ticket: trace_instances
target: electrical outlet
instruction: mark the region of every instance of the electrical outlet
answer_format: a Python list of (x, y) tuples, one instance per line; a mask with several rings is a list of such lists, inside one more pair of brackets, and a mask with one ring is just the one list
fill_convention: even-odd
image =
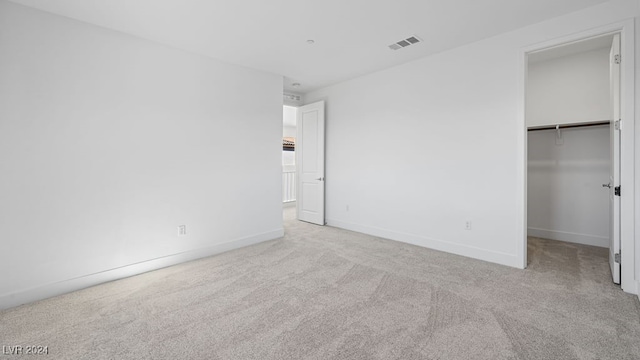
[(178, 228), (178, 236), (186, 236), (186, 225), (179, 225)]
[(472, 228), (472, 222), (469, 220), (468, 219), (465, 223), (465, 230), (471, 230)]

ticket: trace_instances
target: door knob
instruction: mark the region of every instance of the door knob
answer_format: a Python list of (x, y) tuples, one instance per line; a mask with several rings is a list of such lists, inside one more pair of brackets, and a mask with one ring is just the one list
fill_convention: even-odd
[(609, 184), (602, 184), (602, 188), (603, 187), (611, 188), (611, 183), (607, 183)]

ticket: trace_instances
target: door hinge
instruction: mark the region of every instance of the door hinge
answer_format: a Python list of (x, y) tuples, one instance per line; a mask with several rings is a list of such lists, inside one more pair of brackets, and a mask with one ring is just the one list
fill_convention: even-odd
[(616, 186), (614, 189), (614, 195), (619, 196), (621, 196), (621, 186)]
[(621, 257), (620, 253), (616, 253), (614, 256), (614, 260), (616, 264), (617, 262), (619, 265), (620, 261), (620, 255)]
[(616, 54), (615, 56), (614, 54), (614, 63), (616, 64), (620, 64), (621, 62), (621, 56), (620, 54)]
[(622, 128), (622, 121), (621, 119), (614, 121), (614, 126), (615, 130), (621, 130)]

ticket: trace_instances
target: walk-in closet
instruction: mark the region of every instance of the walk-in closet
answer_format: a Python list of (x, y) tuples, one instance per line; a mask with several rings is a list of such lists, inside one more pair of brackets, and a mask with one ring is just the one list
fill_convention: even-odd
[[(526, 118), (528, 133), (527, 216), (529, 247), (533, 247), (533, 241), (559, 241), (610, 249), (611, 256), (615, 257), (614, 241), (619, 227), (619, 205), (616, 198), (616, 170), (619, 174), (619, 137), (615, 120), (616, 101), (619, 105), (619, 71), (616, 67), (619, 53), (619, 35), (610, 34), (529, 54), (527, 61)], [(619, 268), (612, 267), (610, 271), (617, 273), (619, 283)], [(568, 244), (557, 249), (570, 249), (572, 245)], [(602, 249), (603, 258), (607, 252)]]

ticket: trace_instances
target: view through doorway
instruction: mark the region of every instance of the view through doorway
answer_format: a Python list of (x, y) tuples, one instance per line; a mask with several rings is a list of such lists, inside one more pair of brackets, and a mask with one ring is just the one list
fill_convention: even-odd
[(525, 105), (525, 120), (528, 131), (527, 170), (527, 236), (603, 248), (602, 255), (609, 258), (611, 273), (613, 282), (620, 284), (620, 204), (619, 197), (620, 175), (620, 129), (618, 120), (620, 116), (620, 34), (612, 33), (529, 53), (527, 57), (527, 75)]

